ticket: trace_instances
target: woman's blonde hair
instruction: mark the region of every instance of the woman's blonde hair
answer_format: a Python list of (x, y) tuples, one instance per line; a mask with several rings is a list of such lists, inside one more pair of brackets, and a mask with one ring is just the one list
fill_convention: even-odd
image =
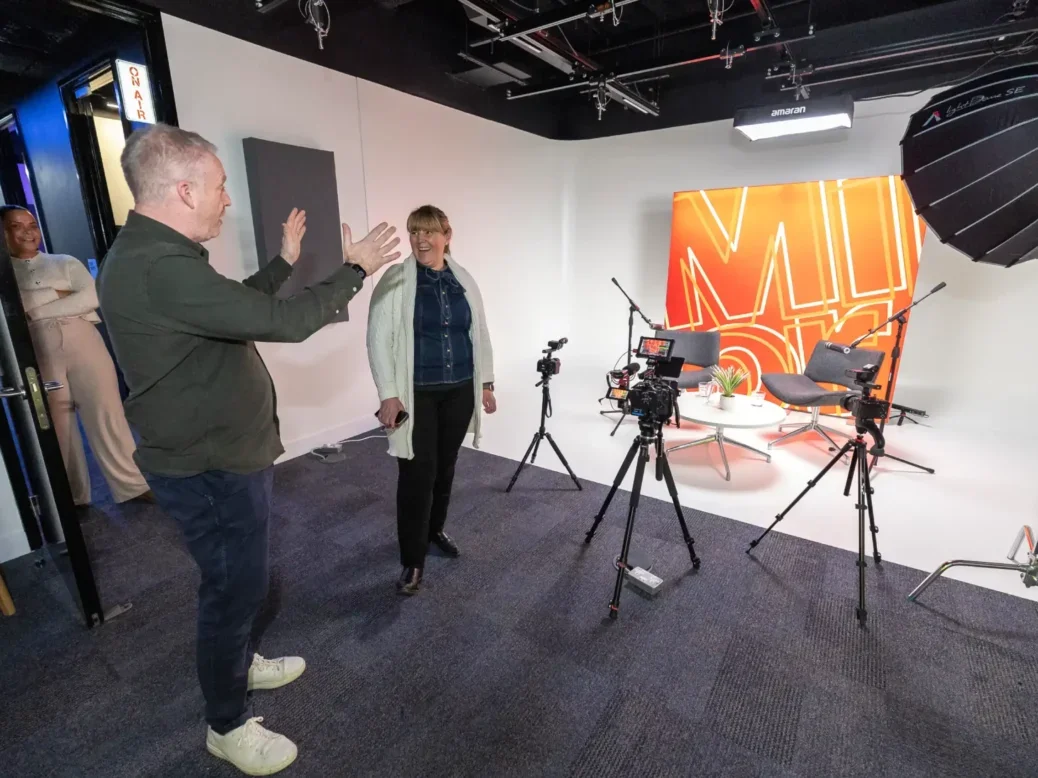
[[(411, 212), (407, 219), (406, 228), (409, 234), (415, 229), (441, 232), (446, 235), (451, 229), (447, 215), (440, 209), (432, 205), (424, 205)], [(446, 254), (450, 253), (449, 240), (444, 250)]]

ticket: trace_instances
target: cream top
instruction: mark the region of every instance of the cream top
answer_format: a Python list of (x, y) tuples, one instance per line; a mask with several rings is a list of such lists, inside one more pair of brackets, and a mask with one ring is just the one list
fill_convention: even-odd
[(92, 323), (100, 323), (100, 317), (95, 313), (99, 305), (94, 279), (84, 264), (72, 256), (41, 253), (28, 260), (11, 258), (24, 307), (31, 320), (80, 317)]

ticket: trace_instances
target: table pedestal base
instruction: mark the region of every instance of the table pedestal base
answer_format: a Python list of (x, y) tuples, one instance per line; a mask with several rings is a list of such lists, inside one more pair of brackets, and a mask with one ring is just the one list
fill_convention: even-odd
[(736, 440), (725, 437), (724, 427), (717, 427), (716, 432), (704, 438), (694, 441), (677, 445), (666, 450), (668, 454), (682, 449), (716, 442), (720, 448), (721, 457), (725, 467), (725, 480), (731, 481), (731, 473), (725, 450), (725, 442), (763, 456), (768, 463), (772, 457), (766, 452)]

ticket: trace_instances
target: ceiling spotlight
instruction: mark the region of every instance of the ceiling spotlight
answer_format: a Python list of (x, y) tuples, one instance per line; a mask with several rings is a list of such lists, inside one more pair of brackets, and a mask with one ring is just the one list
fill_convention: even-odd
[(853, 121), (853, 99), (848, 95), (832, 98), (821, 98), (778, 105), (747, 108), (736, 111), (733, 126), (752, 141), (783, 136), (816, 132), (839, 128), (851, 128)]

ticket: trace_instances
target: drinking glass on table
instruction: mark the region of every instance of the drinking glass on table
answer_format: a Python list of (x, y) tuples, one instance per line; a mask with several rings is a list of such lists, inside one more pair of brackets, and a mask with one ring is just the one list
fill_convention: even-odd
[(756, 391), (751, 396), (751, 405), (754, 407), (762, 407), (764, 403), (765, 399), (765, 393), (762, 391)]

